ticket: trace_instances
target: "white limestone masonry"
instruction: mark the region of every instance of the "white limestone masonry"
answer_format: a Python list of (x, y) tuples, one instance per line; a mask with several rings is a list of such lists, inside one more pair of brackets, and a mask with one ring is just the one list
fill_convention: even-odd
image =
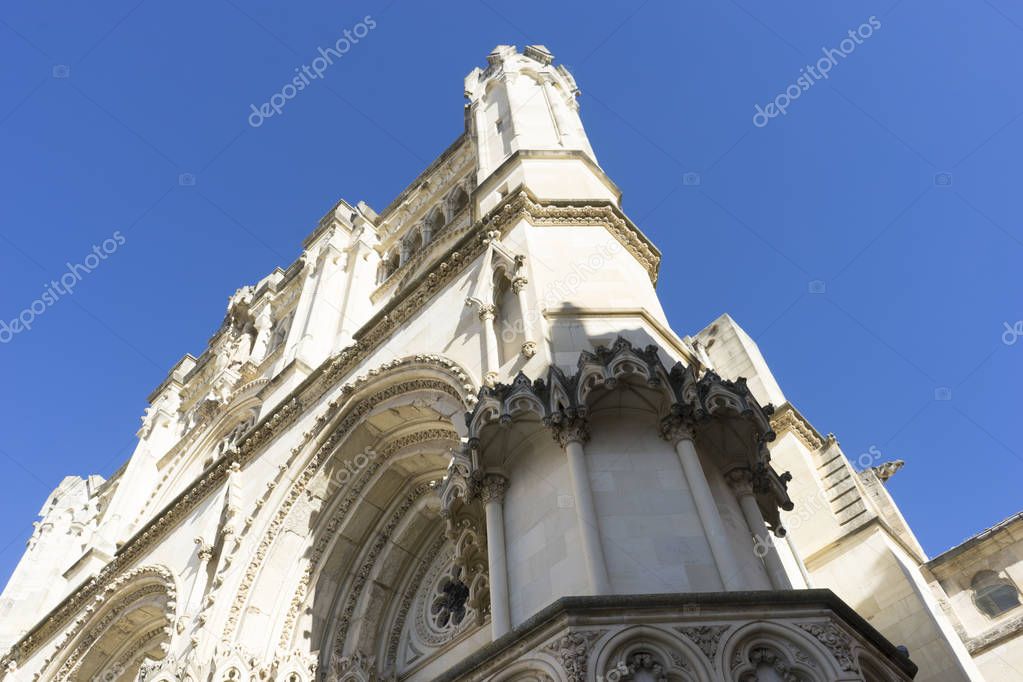
[(202, 354), (181, 358), (151, 395), (131, 458), (111, 479), (67, 477), (45, 503), (26, 551), (0, 599), (0, 672), (5, 680), (370, 682), (374, 680), (615, 681), (1013, 680), (1023, 668), (1023, 616), (1017, 587), (1023, 579), (1023, 522), (1017, 517), (929, 561), (883, 484), (902, 463), (880, 463), (858, 472), (833, 436), (823, 436), (789, 403), (755, 343), (727, 314), (687, 336), (671, 330), (655, 288), (662, 255), (621, 210), (619, 190), (601, 168), (580, 119), (575, 80), (544, 46), (499, 46), (465, 78), (466, 131), (385, 208), (339, 200), (305, 239), (300, 259), (231, 294), (222, 325)]

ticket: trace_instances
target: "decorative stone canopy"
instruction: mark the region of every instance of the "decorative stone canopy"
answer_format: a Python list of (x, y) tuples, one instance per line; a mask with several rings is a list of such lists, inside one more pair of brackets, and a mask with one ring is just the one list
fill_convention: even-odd
[(773, 406), (760, 406), (744, 379), (726, 380), (714, 372), (677, 363), (668, 371), (655, 344), (636, 349), (626, 338), (618, 337), (614, 345), (580, 353), (575, 373), (567, 374), (552, 364), (545, 377), (532, 380), (521, 371), (511, 383), (480, 388), (475, 408), (466, 414), (468, 430), (468, 449), (459, 459), (462, 479), (482, 477), (481, 453), (502, 434), (493, 429), (532, 419), (551, 429), (555, 438), (563, 443), (568, 439), (588, 440), (590, 409), (597, 394), (629, 387), (642, 392), (658, 410), (661, 434), (667, 440), (692, 437), (725, 474), (745, 471), (752, 479), (753, 489), (766, 521), (779, 534), (784, 534), (777, 509), (794, 508), (786, 490), (791, 474), (778, 474), (771, 466), (767, 444), (776, 438), (770, 422)]

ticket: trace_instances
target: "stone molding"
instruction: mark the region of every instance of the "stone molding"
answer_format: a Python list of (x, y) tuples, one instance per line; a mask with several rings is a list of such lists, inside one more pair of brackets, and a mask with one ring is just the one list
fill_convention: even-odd
[(728, 630), (728, 626), (696, 626), (692, 627), (677, 627), (675, 629), (690, 639), (703, 653), (709, 660), (713, 661), (716, 657), (720, 641), (723, 634)]
[(491, 501), (503, 502), (508, 486), (508, 480), (504, 475), (490, 473), (484, 476), (479, 492), (480, 498), (485, 505)]
[(858, 672), (858, 666), (850, 651), (851, 639), (838, 625), (830, 621), (816, 623), (799, 623), (799, 627), (816, 638), (820, 642), (828, 648), (843, 670), (853, 672)]
[(433, 483), (425, 482), (417, 485), (405, 495), (398, 507), (392, 512), (386, 526), (376, 534), (373, 543), (365, 554), (359, 570), (354, 574), (352, 582), (347, 591), (348, 597), (339, 619), (333, 624), (334, 634), (331, 651), (333, 656), (341, 656), (358, 600), (372, 572), (377, 560), (400, 522), (416, 501), (435, 489)]
[[(830, 660), (834, 670), (857, 671), (854, 652), (866, 652), (896, 680), (911, 680), (918, 667), (828, 589), (803, 590), (568, 597), (559, 599), (499, 639), (483, 647), (436, 678), (434, 682), (475, 682), (490, 679), (515, 663), (518, 669), (551, 656), (562, 670), (565, 680), (589, 679), (608, 670), (619, 672), (616, 661), (607, 660), (603, 669), (589, 669), (619, 649), (623, 637), (634, 643), (633, 652), (658, 648), (662, 641), (678, 640), (673, 663), (691, 674), (699, 667), (709, 679), (726, 679), (735, 662), (724, 660), (735, 639), (722, 651), (725, 639), (734, 633), (739, 637), (738, 646), (750, 641), (741, 634), (752, 626), (754, 634), (752, 650), (763, 648), (759, 634), (765, 608), (773, 613), (772, 622), (786, 624), (776, 630), (803, 631), (810, 636), (788, 640), (770, 636), (771, 646), (812, 670), (816, 665), (802, 648), (814, 641), (820, 643), (813, 653), (822, 660)], [(830, 620), (806, 622), (808, 613), (824, 615)], [(634, 628), (637, 622), (643, 623), (643, 628)]]
[[(345, 416), (333, 429), (326, 441), (322, 443), (301, 471), (295, 478), (285, 498), (280, 504), (271, 523), (264, 532), (255, 552), (247, 567), (228, 616), (223, 635), (227, 637), (233, 633), (238, 624), (242, 610), (262, 564), (277, 536), (281, 531), (290, 512), (322, 465), (328, 461), (336, 448), (342, 444), (350, 432), (375, 405), (400, 394), (422, 390), (431, 390), (447, 393), (459, 401), (460, 395), (446, 382), (434, 379), (417, 379), (388, 386), (380, 391), (347, 407)], [(337, 401), (330, 404), (330, 409), (317, 420), (318, 428), (308, 434), (304, 441), (291, 450), (294, 457), (303, 451), (308, 443), (321, 435), (330, 417), (340, 406)], [(284, 476), (290, 466), (280, 469), (280, 475)]]
[(975, 656), (1004, 641), (1023, 634), (1023, 616), (1018, 616), (991, 628), (979, 635), (971, 638), (960, 635), (971, 655)]
[(797, 437), (810, 452), (814, 452), (824, 446), (825, 440), (791, 403), (786, 402), (776, 409), (771, 418), (772, 429), (780, 436), (790, 432)]
[[(14, 645), (0, 663), (4, 666), (9, 660), (19, 661), (27, 657), (62, 627), (95, 596), (101, 593), (121, 573), (142, 557), (195, 509), (209, 495), (224, 484), (234, 464), (244, 464), (293, 423), (308, 405), (317, 404), (324, 394), (342, 378), (353, 362), (345, 351), (324, 362), (319, 369), (240, 439), (239, 445), (230, 449), (204, 471), (202, 475), (171, 502), (122, 546), (111, 561), (96, 575), (70, 594)], [(339, 397), (327, 405), (324, 413), (317, 417), (317, 429), (306, 434), (301, 444), (292, 451), (290, 462), (305, 445), (318, 435), (331, 415), (338, 409), (341, 399), (350, 396), (383, 372), (406, 366), (422, 365), (439, 370), (453, 379), (452, 383), (462, 389), (457, 391), (445, 382), (437, 381), (436, 386), (469, 407), (474, 401), (471, 378), (461, 367), (449, 360), (436, 355), (421, 354), (390, 362), (342, 385), (338, 391)], [(271, 481), (262, 499), (255, 502), (258, 511), (277, 484)], [(252, 520), (249, 516), (244, 532), (249, 532)]]
[(442, 429), (425, 429), (393, 440), (385, 444), (376, 458), (342, 496), (340, 501), (331, 511), (330, 517), (324, 526), (327, 531), (312, 548), (301, 577), (294, 591), (281, 631), (279, 648), (286, 649), (291, 643), (294, 628), (299, 612), (318, 569), (322, 558), (357, 501), (376, 473), (395, 454), (405, 448), (422, 442), (447, 440), (455, 443), (459, 442), (458, 434), (452, 430)]
[[(27, 657), (53, 636), (64, 626), (71, 615), (78, 614), (72, 625), (56, 643), (53, 653), (44, 660), (39, 670), (45, 670), (58, 655), (74, 643), (85, 628), (89, 628), (82, 639), (78, 639), (76, 646), (57, 675), (67, 675), (83, 647), (95, 640), (105, 628), (131, 605), (148, 596), (161, 594), (166, 596), (166, 602), (168, 626), (175, 620), (177, 589), (173, 574), (163, 566), (144, 566), (124, 572), (103, 586), (95, 585), (96, 577), (86, 584), (94, 587), (86, 594), (76, 592), (77, 599), (65, 600), (58, 611), (43, 619), (37, 627), (18, 642), (0, 661), (0, 670), (5, 670)], [(93, 623), (91, 618), (112, 603), (100, 622)], [(131, 590), (131, 584), (140, 585), (137, 589)]]

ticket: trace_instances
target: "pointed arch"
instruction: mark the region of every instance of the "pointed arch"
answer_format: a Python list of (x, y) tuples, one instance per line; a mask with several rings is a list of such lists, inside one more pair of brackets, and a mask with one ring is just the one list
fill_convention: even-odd
[[(271, 632), (272, 644), (288, 650), (297, 623), (308, 615), (307, 591), (314, 588), (321, 561), (334, 550), (331, 539), (357, 506), (355, 502), (376, 494), (379, 504), (395, 491), (391, 464), (406, 457), (418, 457), (437, 480), (441, 478), (464, 429), (462, 414), (473, 401), (471, 378), (455, 363), (442, 357), (421, 355), (393, 361), (343, 386), (301, 446), (295, 448), (289, 464), (281, 470), (279, 479), (287, 484), (269, 500), (259, 525), (263, 537), (244, 572), (244, 576), (228, 609), (224, 634), (225, 638), (258, 638), (257, 646), (267, 646), (265, 628), (245, 629), (244, 616), (252, 611), (283, 613), (283, 625)], [(280, 585), (280, 574), (266, 573), (266, 566), (290, 565), (283, 591)], [(274, 588), (258, 589), (261, 580), (275, 580)]]
[(53, 680), (102, 679), (111, 673), (116, 677), (131, 669), (138, 670), (146, 659), (162, 659), (170, 640), (175, 614), (177, 589), (173, 574), (164, 566), (144, 566), (124, 572), (114, 580), (89, 604), (83, 608), (73, 625), (57, 642), (53, 654), (45, 660), (40, 672), (40, 678)]
[(602, 644), (598, 643), (595, 671), (609, 682), (619, 681), (625, 682), (634, 678), (638, 668), (669, 682), (712, 682), (715, 678), (707, 663), (706, 656), (689, 640), (669, 631), (649, 625), (636, 625), (617, 632)]
[(744, 682), (757, 679), (756, 671), (764, 666), (786, 671), (796, 682), (830, 682), (846, 675), (834, 659), (824, 650), (819, 642), (798, 628), (767, 621), (757, 621), (745, 625), (727, 634), (726, 639), (722, 643), (719, 663), (723, 668), (723, 679)]

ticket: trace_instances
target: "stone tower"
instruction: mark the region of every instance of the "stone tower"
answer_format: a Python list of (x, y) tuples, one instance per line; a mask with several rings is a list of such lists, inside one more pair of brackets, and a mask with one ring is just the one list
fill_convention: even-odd
[(575, 80), (544, 46), (498, 47), (465, 78), (466, 131), (383, 210), (339, 200), (306, 237), (300, 259), (231, 295), (222, 325), (200, 356), (186, 355), (151, 394), (134, 455), (111, 479), (67, 479), (44, 509), (41, 527), (0, 601), (4, 679), (136, 681), (617, 680), (909, 680), (957, 680), (981, 678), (926, 580), (923, 554), (879, 478), (856, 473), (832, 436), (825, 439), (789, 404), (755, 344), (726, 314), (693, 336), (672, 331), (656, 293), (661, 254), (621, 210), (619, 190), (599, 165), (580, 120)]

